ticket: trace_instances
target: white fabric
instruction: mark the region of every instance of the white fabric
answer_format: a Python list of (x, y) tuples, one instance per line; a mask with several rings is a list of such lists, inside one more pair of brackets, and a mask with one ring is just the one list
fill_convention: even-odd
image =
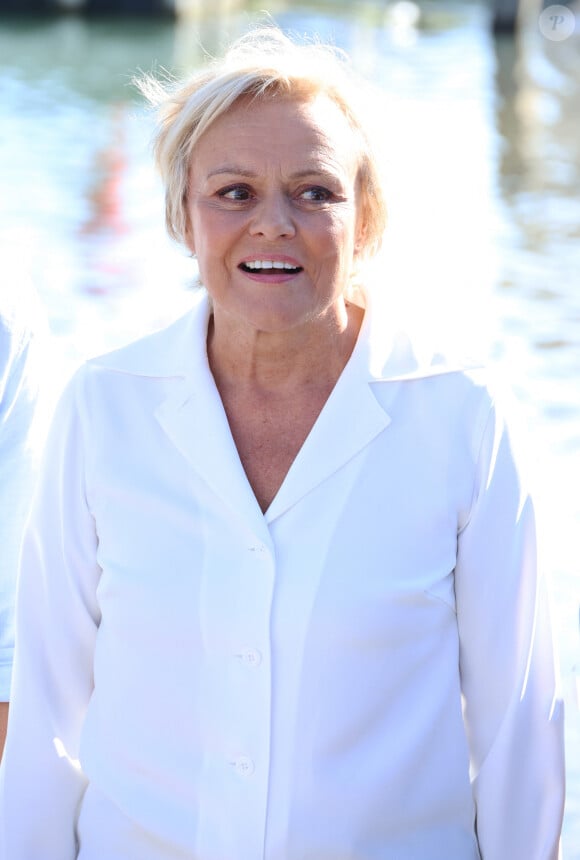
[(205, 356), (208, 305), (203, 297), (190, 313), (167, 330), (84, 366), (71, 383), (57, 412), (23, 563), (13, 712), (3, 769), (0, 808), (4, 860), (444, 860), (536, 860), (556, 858), (563, 803), (562, 715), (556, 687), (545, 593), (536, 573), (533, 511), (513, 458), (509, 436), (484, 383), (484, 373), (420, 362), (407, 341), (387, 334), (369, 310), (352, 357), (266, 515), (262, 515), (243, 472)]
[(19, 554), (23, 531), (30, 503), (41, 441), (37, 409), (41, 366), (44, 358), (39, 340), (43, 327), (39, 319), (39, 306), (35, 295), (23, 281), (11, 281), (9, 286), (0, 286), (0, 702), (8, 701), (9, 697), (14, 647), (14, 605)]

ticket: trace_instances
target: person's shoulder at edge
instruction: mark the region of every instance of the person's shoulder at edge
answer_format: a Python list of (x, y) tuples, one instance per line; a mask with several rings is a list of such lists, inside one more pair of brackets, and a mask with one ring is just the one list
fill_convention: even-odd
[(44, 309), (36, 291), (28, 278), (22, 277), (18, 282), (10, 281), (0, 286), (0, 331), (2, 335), (0, 342), (0, 347), (3, 357), (6, 350), (20, 351), (34, 339), (47, 336), (48, 326)]

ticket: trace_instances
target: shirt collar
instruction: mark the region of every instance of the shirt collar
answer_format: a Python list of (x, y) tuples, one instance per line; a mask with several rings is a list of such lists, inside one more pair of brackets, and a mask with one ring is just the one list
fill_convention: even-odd
[[(365, 314), (356, 345), (345, 372), (365, 377), (369, 382), (392, 381), (423, 378), (482, 366), (480, 361), (449, 357), (426, 342), (425, 338), (415, 336), (397, 325), (396, 319), (377, 309), (371, 290), (365, 293)], [(121, 348), (92, 360), (92, 364), (119, 372), (148, 377), (192, 377), (202, 368), (207, 371), (206, 334), (211, 311), (209, 297), (203, 289), (194, 295), (192, 306), (185, 314), (165, 328)]]

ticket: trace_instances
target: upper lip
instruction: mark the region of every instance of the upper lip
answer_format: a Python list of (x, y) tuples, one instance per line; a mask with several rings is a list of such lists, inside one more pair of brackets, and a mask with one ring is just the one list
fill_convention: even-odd
[(287, 264), (296, 268), (302, 268), (301, 263), (296, 259), (286, 255), (274, 254), (268, 251), (261, 253), (256, 253), (245, 257), (240, 261), (239, 265), (258, 262), (260, 261)]

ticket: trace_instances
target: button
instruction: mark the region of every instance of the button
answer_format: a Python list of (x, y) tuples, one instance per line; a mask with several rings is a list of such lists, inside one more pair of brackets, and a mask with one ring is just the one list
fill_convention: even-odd
[(262, 661), (262, 653), (256, 649), (247, 648), (236, 654), (237, 657), (246, 665), (253, 668), (258, 667)]
[(258, 553), (262, 553), (266, 552), (266, 547), (262, 544), (258, 544), (260, 545), (253, 545), (249, 547), (249, 551), (252, 552)]
[(255, 767), (253, 760), (246, 756), (239, 756), (233, 761), (231, 763), (235, 771), (241, 776), (247, 777), (254, 773)]

